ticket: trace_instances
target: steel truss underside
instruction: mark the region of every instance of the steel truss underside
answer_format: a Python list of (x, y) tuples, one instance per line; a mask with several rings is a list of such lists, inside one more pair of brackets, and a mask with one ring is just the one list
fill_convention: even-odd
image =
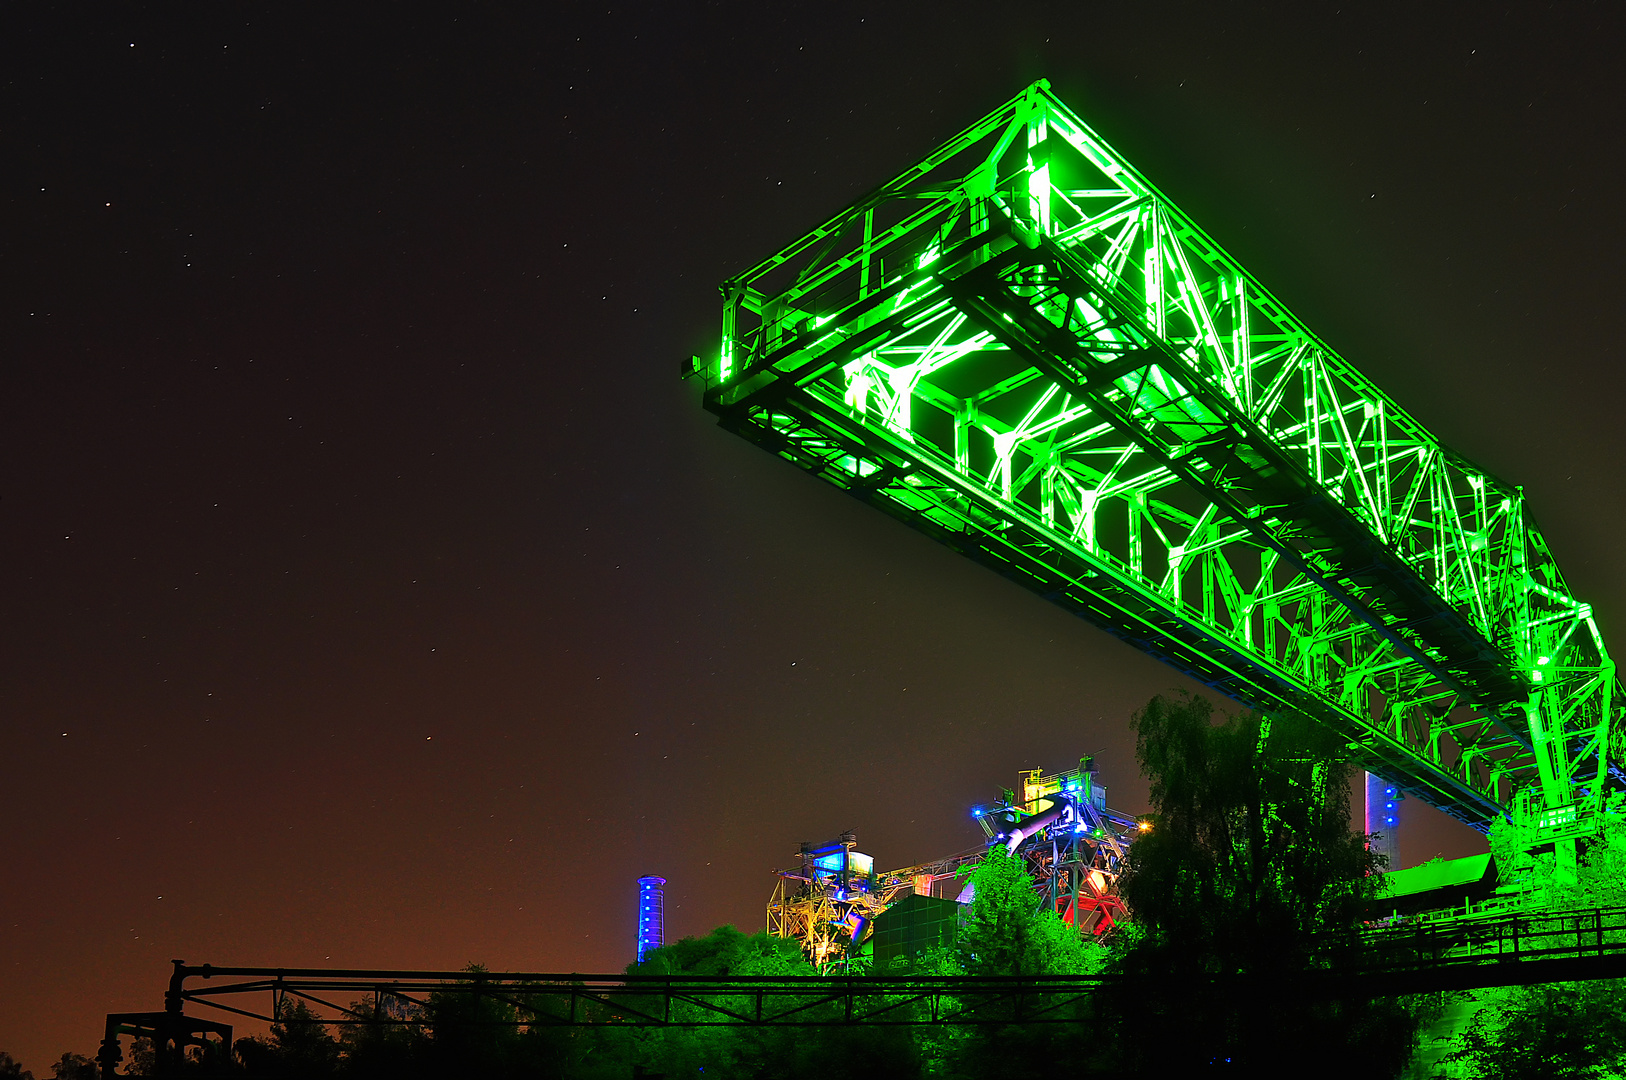
[(1521, 798), (1552, 823), (1574, 822), (1600, 810), (1620, 753), (1616, 675), (1588, 606), (1573, 599), (1518, 490), (1458, 457), (1314, 335), (1039, 82), (902, 175), (724, 287), (723, 347), (706, 375), (706, 403), (726, 428), (879, 508), (1254, 709), (1306, 713), (1340, 733), (1366, 767), (1453, 816), (1482, 829)]

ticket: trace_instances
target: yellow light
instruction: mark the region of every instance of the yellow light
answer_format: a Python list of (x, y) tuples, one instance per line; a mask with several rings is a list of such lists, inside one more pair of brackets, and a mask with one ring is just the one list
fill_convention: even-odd
[(1151, 831), (1152, 825), (1150, 821), (1143, 821), (1139, 823), (1139, 831), (1146, 832)]

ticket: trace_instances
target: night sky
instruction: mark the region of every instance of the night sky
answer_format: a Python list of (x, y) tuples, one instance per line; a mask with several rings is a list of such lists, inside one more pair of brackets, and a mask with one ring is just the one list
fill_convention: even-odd
[[(1030, 767), (1062, 768), (1096, 752), (1114, 806), (1146, 809), (1126, 717), (1178, 674), (715, 427), (679, 364), (715, 348), (719, 282), (787, 243), (1040, 76), (1334, 346), (1467, 457), (1523, 486), (1571, 584), (1626, 652), (1626, 424), (1621, 421), (1624, 39), (1611, 5), (1258, 5), (776, 4), (318, 9), (10, 5), (0, 23), (0, 1046), (40, 1073), (65, 1050), (94, 1053), (105, 1011), (159, 1008), (169, 962), (610, 971), (629, 962), (636, 876), (667, 876), (669, 936), (760, 926), (775, 867), (848, 827), (885, 868), (965, 849), (979, 837), (966, 811)], [(1480, 838), (1411, 801), (1403, 861), (1484, 850)]]

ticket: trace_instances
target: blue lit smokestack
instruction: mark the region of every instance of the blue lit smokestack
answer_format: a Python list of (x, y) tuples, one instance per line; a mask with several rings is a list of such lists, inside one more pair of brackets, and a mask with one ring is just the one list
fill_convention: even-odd
[(1394, 785), (1370, 772), (1365, 777), (1365, 831), (1370, 834), (1379, 834), (1379, 838), (1370, 843), (1372, 851), (1389, 856), (1389, 871), (1401, 869), (1398, 844), (1399, 806), (1404, 797)]
[(646, 876), (638, 879), (639, 890), (637, 944), (637, 962), (642, 963), (649, 952), (664, 945), (664, 902), (663, 889), (666, 879), (655, 876)]

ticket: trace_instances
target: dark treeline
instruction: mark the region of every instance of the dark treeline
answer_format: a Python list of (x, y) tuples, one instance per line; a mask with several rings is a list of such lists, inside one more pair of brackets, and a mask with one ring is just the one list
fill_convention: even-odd
[[(708, 1027), (605, 1025), (578, 1027), (526, 1022), (557, 1008), (544, 987), (497, 996), (447, 990), (418, 1005), (391, 999), (351, 1003), (359, 1024), (332, 1025), (296, 998), (285, 1001), (268, 1037), (240, 1038), (222, 1059), (189, 1058), (182, 1072), (257, 1080), (372, 1080), (376, 1078), (782, 1078), (859, 1076), (998, 1080), (1046, 1074), (1128, 1077), (1569, 1077), (1621, 1075), (1626, 1061), (1626, 992), (1617, 982), (1522, 988), (1399, 1000), (1317, 1000), (1289, 993), (1294, 974), (1358, 959), (1358, 929), (1376, 894), (1381, 866), (1351, 822), (1351, 766), (1339, 741), (1319, 726), (1296, 717), (1216, 716), (1207, 700), (1157, 697), (1134, 717), (1139, 762), (1150, 783), (1153, 812), (1129, 856), (1121, 887), (1135, 919), (1107, 942), (1084, 941), (1052, 912), (1036, 912), (1023, 863), (995, 848), (974, 872), (975, 897), (953, 942), (919, 956), (908, 972), (935, 975), (1120, 975), (1054, 1025), (757, 1027), (741, 1024)], [(628, 973), (733, 976), (817, 975), (794, 942), (725, 928), (659, 949)], [(1459, 1030), (1450, 1052), (1419, 1059), (1419, 1034), (1452, 1021)], [(57, 1080), (88, 1080), (93, 1066), (79, 1055), (65, 1055), (53, 1072)], [(123, 1073), (146, 1075), (155, 1067), (151, 1047), (138, 1044), (127, 1052)], [(0, 1080), (21, 1080), (29, 1074), (0, 1054)], [(1217, 990), (1229, 976), (1247, 977), (1253, 993)], [(699, 1018), (698, 1006), (678, 1004), (673, 1019)]]
[[(52, 1067), (50, 1075), (54, 1080), (94, 1080), (98, 1074), (96, 1063), (86, 1056), (70, 1052), (64, 1054)], [(34, 1074), (6, 1053), (0, 1051), (0, 1080), (35, 1080)]]

